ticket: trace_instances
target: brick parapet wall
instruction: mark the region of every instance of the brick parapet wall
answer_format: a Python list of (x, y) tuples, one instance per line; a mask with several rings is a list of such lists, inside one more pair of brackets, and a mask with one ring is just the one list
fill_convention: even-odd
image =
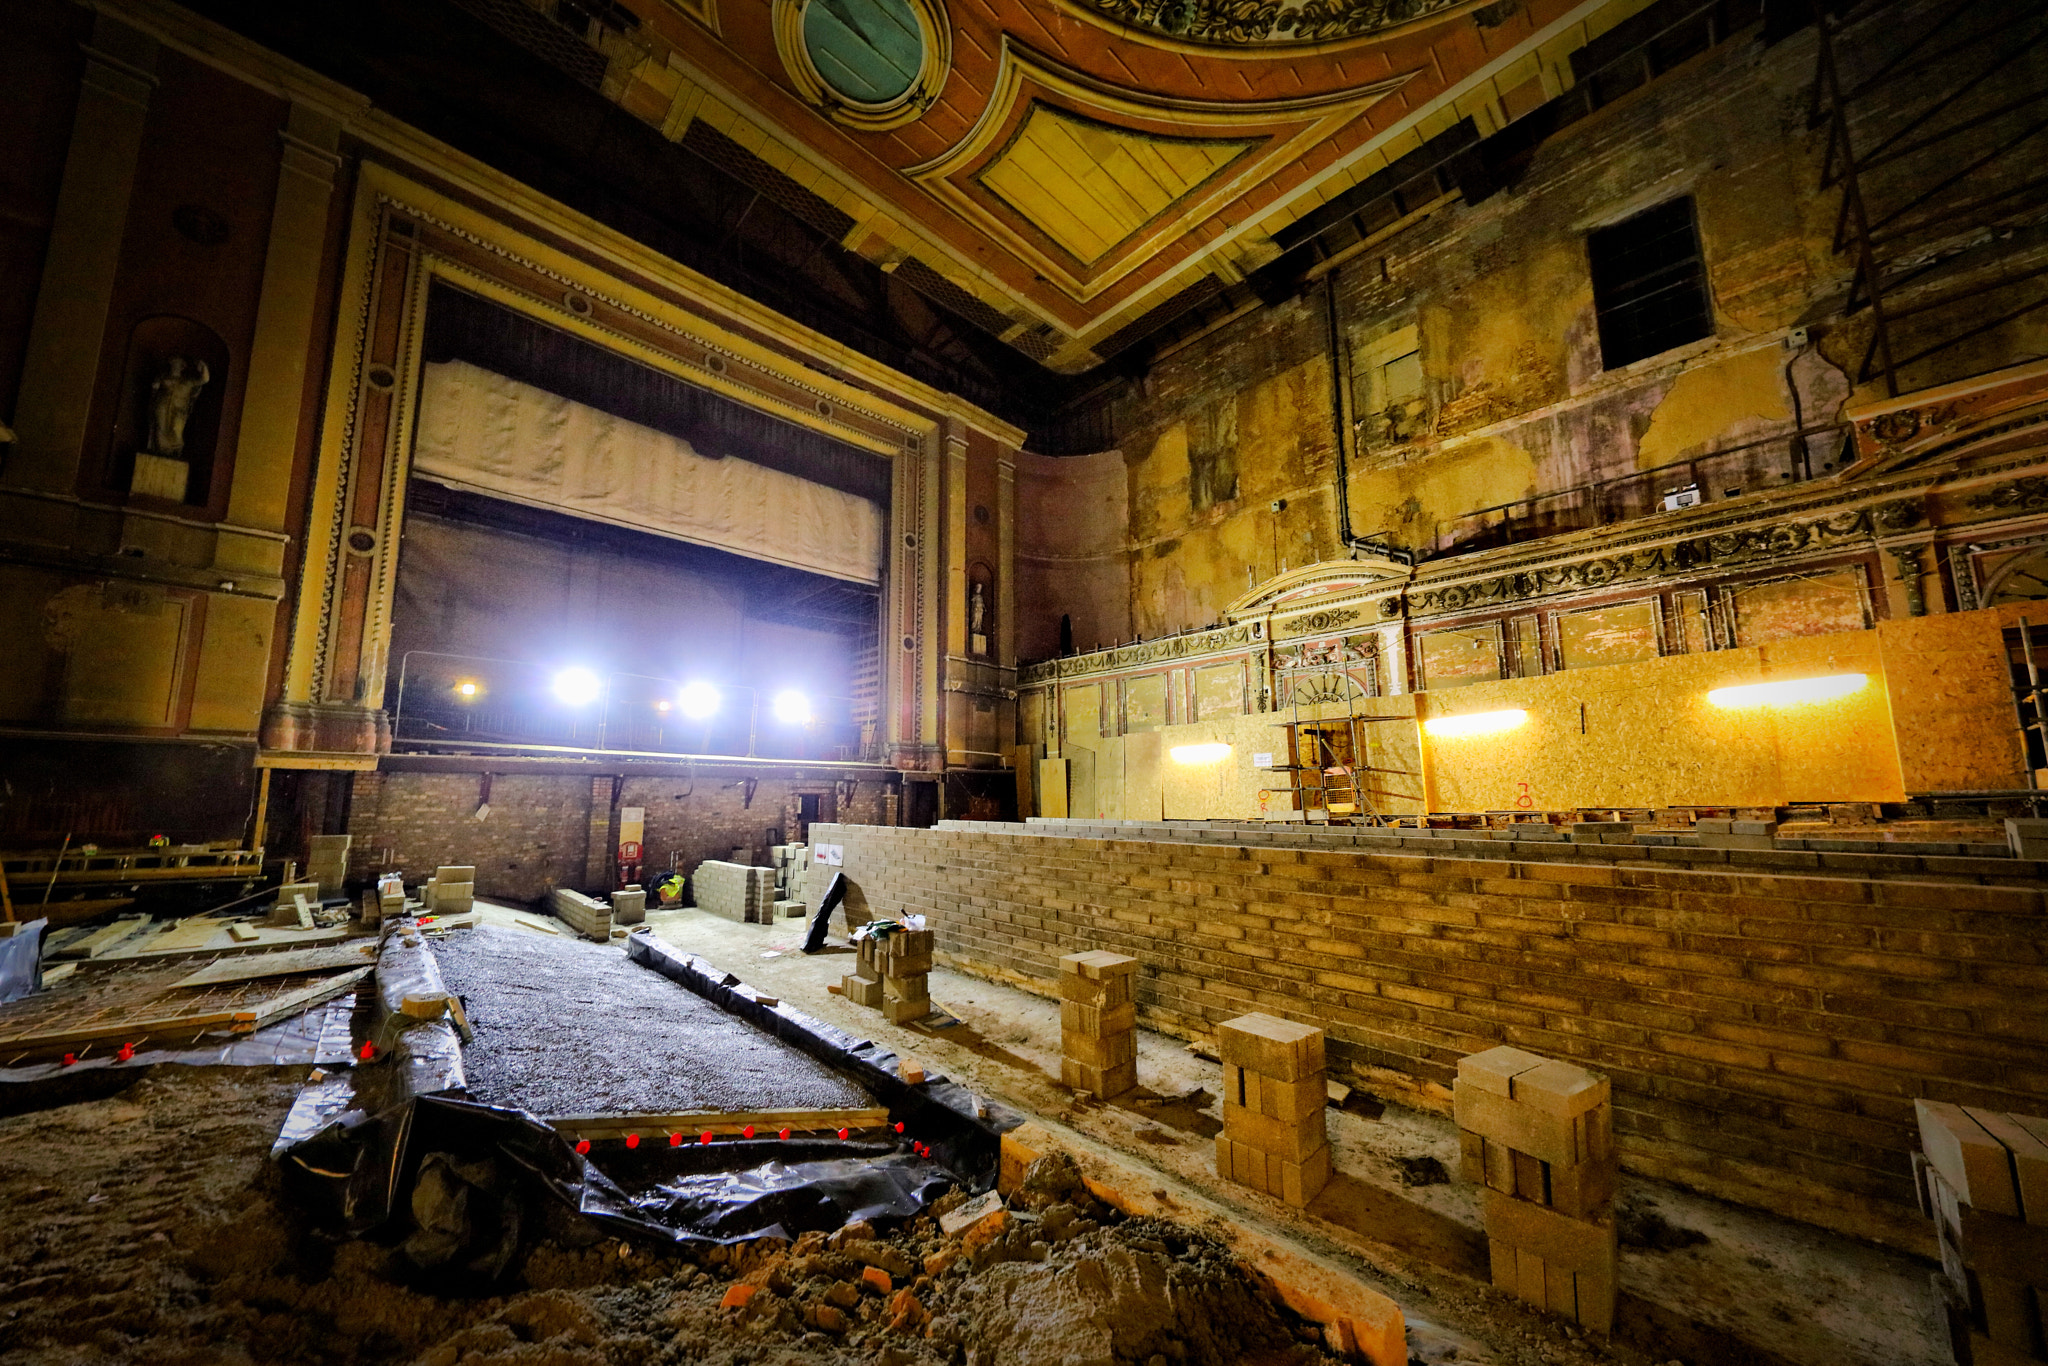
[(1857, 1234), (1918, 1248), (1926, 1240), (1909, 1185), (1916, 1096), (2048, 1114), (2048, 921), (2040, 888), (1925, 878), (1664, 867), (1646, 862), (1544, 861), (1065, 838), (1007, 833), (868, 828), (819, 826), (813, 839), (843, 845), (845, 870), (867, 912), (930, 915), (945, 962), (1051, 995), (1058, 956), (1097, 947), (1140, 957), (1139, 1012), (1146, 1026), (1184, 1037), (1208, 1037), (1217, 1021), (1254, 1008), (1326, 1028), (1334, 1072), (1442, 1111), (1457, 1057), (1503, 1042), (1578, 1061), (1612, 1077), (1626, 1166)]

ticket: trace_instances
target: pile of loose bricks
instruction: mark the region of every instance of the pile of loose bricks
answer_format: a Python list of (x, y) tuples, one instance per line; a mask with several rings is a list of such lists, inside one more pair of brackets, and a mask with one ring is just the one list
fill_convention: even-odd
[(775, 869), (707, 859), (697, 867), (692, 876), (692, 888), (697, 907), (742, 923), (773, 923), (776, 908)]
[(1454, 1089), (1454, 1111), (1460, 1134), (1462, 1175), (1484, 1185), (1484, 1214), (1494, 1284), (1534, 1305), (1571, 1318), (1598, 1332), (1610, 1331), (1615, 1307), (1617, 1242), (1612, 1206), (1617, 1174), (1609, 1081), (1575, 1065), (1503, 1045), (1461, 1059)]
[(770, 846), (770, 857), (775, 877), (773, 919), (800, 918), (805, 914), (804, 885), (809, 864), (809, 849), (800, 843)]
[(1324, 1115), (1327, 1093), (1324, 1031), (1257, 1012), (1219, 1023), (1217, 1037), (1223, 1072), (1223, 1131), (1217, 1138), (1217, 1174), (1304, 1208), (1331, 1180), (1332, 1162)]
[(1107, 1099), (1123, 1094), (1136, 1086), (1135, 1002), (1132, 987), (1139, 960), (1101, 950), (1064, 956), (1061, 961), (1062, 1078), (1067, 1086)]
[(857, 940), (858, 954), (856, 972), (842, 978), (842, 994), (857, 1004), (880, 1008), (889, 1023), (902, 1023), (923, 1018), (931, 1013), (928, 978), (932, 965), (935, 937), (933, 931), (895, 928), (885, 932), (866, 935)]
[(2005, 1366), (2048, 1361), (2048, 1119), (1920, 1100), (1915, 1105), (1922, 1147), (1913, 1164), (1923, 1210), (1935, 1221), (1942, 1269), (1934, 1278), (1947, 1312), (1955, 1359), (1966, 1366)]

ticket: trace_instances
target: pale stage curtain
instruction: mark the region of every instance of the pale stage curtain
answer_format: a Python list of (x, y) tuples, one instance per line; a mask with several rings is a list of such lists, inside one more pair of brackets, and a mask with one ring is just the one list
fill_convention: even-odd
[(458, 361), (426, 365), (414, 450), (414, 472), (457, 487), (675, 538), (863, 584), (879, 583), (883, 511), (867, 499), (746, 461), (705, 457), (685, 441)]

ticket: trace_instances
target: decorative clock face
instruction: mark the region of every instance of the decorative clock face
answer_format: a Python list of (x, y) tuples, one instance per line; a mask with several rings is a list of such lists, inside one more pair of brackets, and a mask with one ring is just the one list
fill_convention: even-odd
[(822, 82), (846, 102), (864, 106), (884, 106), (907, 95), (917, 79), (925, 58), (925, 39), (911, 0), (807, 0), (803, 13), (802, 34), (805, 51)]

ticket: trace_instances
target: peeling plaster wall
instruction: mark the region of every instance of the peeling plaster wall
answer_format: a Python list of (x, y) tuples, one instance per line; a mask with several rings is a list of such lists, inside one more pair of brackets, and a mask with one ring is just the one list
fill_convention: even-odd
[[(1097, 522), (1096, 558), (1128, 553), (1128, 628), (1147, 638), (1211, 624), (1230, 600), (1282, 568), (1340, 555), (1327, 290), (1336, 290), (1340, 358), (1359, 407), (1360, 436), (1349, 487), (1354, 532), (1426, 554), (1499, 543), (1507, 503), (1516, 539), (1652, 514), (1667, 489), (1697, 482), (1710, 502), (1828, 472), (1840, 451), (1833, 434), (1814, 437), (1809, 466), (1796, 462), (1791, 432), (1830, 425), (1853, 393), (1842, 366), (1868, 337), (1854, 324), (1833, 327), (1848, 275), (1829, 247), (1837, 198), (1818, 190), (1819, 135), (1805, 129), (1814, 54), (1810, 31), (1769, 47), (1743, 34), (1546, 140), (1508, 186), (1477, 204), (1453, 204), (1350, 258), (1294, 299), (1251, 311), (1154, 362), (1147, 374), (1102, 398), (1128, 470), (1129, 526), (1120, 544)], [(1609, 372), (1602, 367), (1587, 254), (1587, 234), (1683, 194), (1693, 197), (1715, 327), (1713, 336)], [(1995, 330), (1910, 379), (1927, 385), (2037, 354), (2048, 313)], [(1372, 404), (1372, 368), (1402, 354), (1412, 328), (1423, 388), (1413, 414), (1390, 423)], [(1118, 606), (1083, 598), (1116, 587), (1108, 576), (1045, 580), (1057, 599), (1039, 610), (1113, 620)], [(1910, 100), (1910, 90), (1885, 88), (1872, 101)], [(1811, 329), (1807, 346), (1787, 340), (1796, 327)]]

